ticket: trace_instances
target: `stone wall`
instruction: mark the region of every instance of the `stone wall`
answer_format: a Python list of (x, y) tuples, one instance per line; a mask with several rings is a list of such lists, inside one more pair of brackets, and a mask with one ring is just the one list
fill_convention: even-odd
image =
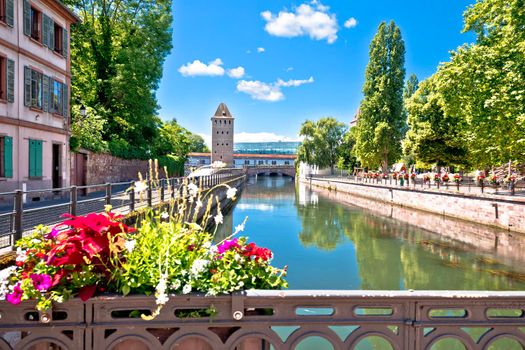
[(302, 182), (323, 188), (328, 188), (358, 196), (379, 201), (412, 208), (446, 216), (501, 228), (512, 231), (525, 233), (525, 201), (519, 199), (513, 200), (509, 199), (491, 198), (471, 195), (423, 191), (412, 188), (400, 188), (389, 186), (358, 183), (353, 183), (331, 179), (314, 178), (310, 179), (301, 179)]
[(138, 179), (138, 174), (140, 171), (145, 178), (149, 170), (148, 161), (142, 160), (130, 160), (118, 158), (108, 154), (94, 153), (89, 152), (87, 156), (86, 169), (86, 185), (91, 185), (109, 183), (113, 183), (134, 180)]

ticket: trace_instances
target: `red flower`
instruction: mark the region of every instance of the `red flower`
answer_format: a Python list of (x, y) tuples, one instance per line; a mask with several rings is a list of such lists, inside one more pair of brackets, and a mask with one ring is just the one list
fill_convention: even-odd
[(267, 261), (272, 258), (272, 253), (269, 249), (255, 246), (255, 243), (250, 243), (244, 247), (242, 253), (245, 256), (251, 258), (253, 257), (257, 261), (262, 259), (263, 261)]

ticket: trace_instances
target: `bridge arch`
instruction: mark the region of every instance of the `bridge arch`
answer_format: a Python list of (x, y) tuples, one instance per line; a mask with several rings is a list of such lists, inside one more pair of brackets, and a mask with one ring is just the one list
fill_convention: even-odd
[(265, 175), (269, 175), (274, 174), (292, 177), (295, 178), (295, 166), (255, 166), (251, 167), (246, 167), (246, 173), (248, 176)]

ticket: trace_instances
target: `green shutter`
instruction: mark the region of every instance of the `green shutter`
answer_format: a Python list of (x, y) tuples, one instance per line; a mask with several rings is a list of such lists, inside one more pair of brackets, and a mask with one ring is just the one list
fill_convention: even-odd
[(4, 176), (9, 178), (13, 177), (13, 166), (12, 137), (5, 136), (4, 139)]
[(15, 64), (14, 60), (8, 59), (7, 62), (7, 98), (8, 102), (13, 103), (15, 94), (14, 92), (15, 86)]
[(65, 119), (67, 119), (69, 110), (69, 104), (68, 106), (69, 99), (68, 90), (68, 86), (65, 84), (61, 84), (62, 100), (62, 107), (63, 109), (62, 114)]
[(31, 6), (29, 1), (27, 0), (23, 0), (23, 31), (26, 36), (31, 36)]
[(62, 48), (62, 55), (67, 58), (68, 54), (68, 33), (66, 29), (64, 28), (62, 32), (62, 41), (63, 39)]
[(10, 27), (14, 27), (14, 0), (6, 0), (6, 22)]
[(41, 36), (42, 44), (47, 47), (49, 47), (49, 39), (48, 41), (49, 35), (49, 18), (47, 15), (43, 14), (42, 15), (42, 21), (41, 19), (42, 29)]
[(52, 111), (51, 110), (50, 95), (49, 90), (51, 84), (52, 86), (52, 79), (45, 75), (43, 75), (43, 104), (42, 108), (44, 112)]
[(29, 177), (35, 177), (35, 141), (30, 139), (29, 142)]
[(25, 65), (24, 70), (24, 105), (30, 107), (31, 105), (31, 69)]
[(40, 139), (39, 141), (35, 141), (36, 143), (36, 151), (35, 172), (35, 176), (38, 177), (42, 177), (42, 142)]
[(55, 37), (54, 26), (54, 22), (50, 17), (49, 22), (49, 35), (48, 37), (49, 47), (52, 50), (56, 49), (55, 48)]

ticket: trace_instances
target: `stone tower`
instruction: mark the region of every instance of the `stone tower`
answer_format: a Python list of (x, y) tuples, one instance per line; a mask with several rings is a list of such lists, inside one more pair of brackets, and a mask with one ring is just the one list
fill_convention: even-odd
[(233, 155), (234, 131), (234, 119), (227, 107), (224, 103), (220, 103), (214, 115), (211, 119), (212, 125), (212, 145), (211, 162), (220, 161), (225, 163), (229, 166), (234, 166)]

